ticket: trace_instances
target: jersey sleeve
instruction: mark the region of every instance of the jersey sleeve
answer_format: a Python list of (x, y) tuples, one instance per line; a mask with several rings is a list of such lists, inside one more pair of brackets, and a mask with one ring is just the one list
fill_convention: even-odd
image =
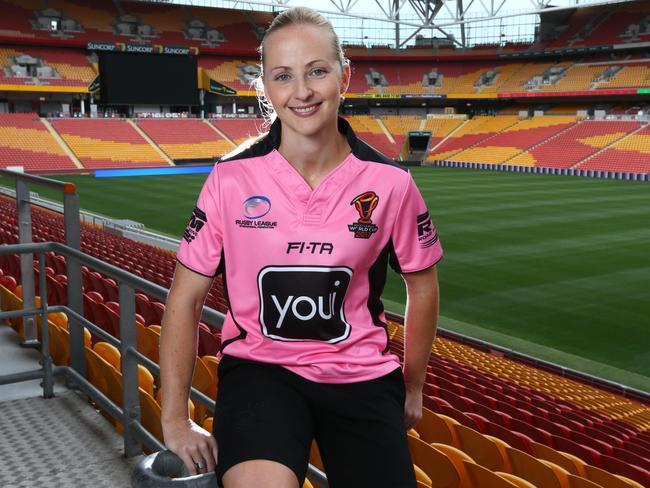
[(412, 177), (409, 172), (407, 185), (398, 210), (391, 237), (393, 247), (390, 257), (390, 265), (397, 273), (406, 273), (420, 271), (436, 264), (442, 257), (442, 249), (435, 226), (433, 224), (424, 200)]
[(177, 261), (187, 268), (195, 272), (208, 277), (215, 277), (219, 266), (223, 246), (222, 231), (222, 224), (219, 206), (219, 199), (217, 175), (217, 169), (216, 164), (205, 182), (201, 190), (181, 240), (177, 255)]

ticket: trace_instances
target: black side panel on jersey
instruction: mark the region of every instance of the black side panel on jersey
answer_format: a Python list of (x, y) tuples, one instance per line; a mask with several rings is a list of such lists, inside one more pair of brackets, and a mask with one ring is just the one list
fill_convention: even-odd
[(392, 241), (389, 241), (370, 268), (368, 272), (369, 289), (367, 305), (371, 315), (374, 325), (385, 329), (386, 335), (386, 346), (382, 353), (387, 353), (390, 348), (389, 342), (390, 342), (387, 326), (387, 324), (381, 320), (380, 315), (384, 310), (383, 304), (381, 298), (385, 284), (387, 275), (387, 264), (392, 247)]
[(389, 251), (389, 263), (391, 267), (395, 272), (399, 274), (403, 274), (399, 261), (394, 249), (392, 239), (388, 241), (387, 247)]
[(224, 295), (231, 317), (235, 325), (239, 331), (239, 335), (237, 336), (222, 342), (221, 344), (220, 351), (223, 353), (225, 347), (229, 344), (238, 340), (242, 340), (247, 336), (247, 332), (239, 325), (233, 313), (229, 296), (227, 284), (227, 277), (225, 262), (225, 258), (223, 249), (222, 248), (220, 263), (219, 267), (217, 270), (217, 274), (221, 273)]

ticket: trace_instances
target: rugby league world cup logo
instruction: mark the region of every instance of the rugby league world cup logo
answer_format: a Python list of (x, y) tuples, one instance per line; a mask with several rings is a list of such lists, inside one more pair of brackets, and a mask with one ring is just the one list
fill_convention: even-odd
[(378, 230), (377, 225), (373, 224), (371, 218), (373, 212), (377, 206), (379, 199), (375, 192), (371, 191), (367, 191), (355, 197), (351, 203), (355, 208), (360, 216), (357, 222), (348, 225), (349, 231), (354, 232), (354, 237), (357, 238), (367, 239)]

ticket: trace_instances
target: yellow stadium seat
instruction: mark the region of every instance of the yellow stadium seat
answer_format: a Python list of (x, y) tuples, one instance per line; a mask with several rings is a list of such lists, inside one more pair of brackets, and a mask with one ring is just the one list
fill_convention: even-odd
[(501, 448), (493, 439), (467, 427), (460, 424), (455, 427), (455, 431), (459, 442), (458, 446), (462, 451), (467, 453), (476, 463), (492, 471), (507, 471), (511, 470), (509, 461), (505, 452), (505, 447)]
[(579, 458), (571, 454), (556, 450), (543, 444), (531, 442), (533, 453), (537, 458), (550, 461), (563, 468), (570, 473), (582, 477), (586, 476), (585, 467), (586, 463)]
[(107, 342), (100, 341), (93, 346), (93, 350), (98, 354), (118, 371), (121, 371), (121, 356), (120, 352), (116, 347), (111, 344)]
[(536, 486), (528, 481), (510, 473), (500, 472), (496, 472), (496, 474), (510, 482), (519, 488), (536, 488)]
[(136, 323), (136, 332), (137, 348), (142, 354), (155, 363), (159, 363), (159, 334), (141, 324)]
[(164, 439), (161, 422), (161, 408), (157, 401), (149, 394), (143, 390), (139, 388), (139, 394), (141, 413), (141, 422), (144, 427), (161, 442), (164, 442)]
[(444, 453), (452, 462), (461, 478), (459, 486), (461, 488), (472, 488), (472, 485), (464, 466), (464, 462), (474, 462), (474, 460), (468, 455), (462, 451), (450, 445), (438, 443), (431, 443), (432, 447)]
[(319, 450), (318, 445), (314, 439), (312, 442), (309, 460), (309, 463), (316, 467), (322, 471), (325, 471), (324, 466)]
[(463, 461), (465, 470), (472, 486), (476, 488), (516, 488), (517, 485), (496, 474), (492, 471), (478, 464), (465, 461)]
[(506, 451), (512, 467), (511, 473), (532, 483), (536, 486), (542, 486), (545, 488), (565, 488), (566, 486), (558, 476), (557, 471), (541, 461), (520, 450), (512, 448), (507, 448)]
[(569, 473), (568, 478), (569, 484), (569, 488), (606, 488), (594, 482), (578, 476)]
[(432, 480), (432, 487), (436, 488), (439, 487), (460, 487), (461, 477), (452, 461), (443, 453), (425, 442), (412, 436), (408, 436), (409, 449), (412, 457), (413, 463), (420, 467)]
[(448, 417), (446, 419), (430, 410), (423, 406), (422, 411), (422, 418), (414, 428), (418, 433), (420, 438), (424, 441), (428, 443), (436, 442), (455, 446), (459, 445), (453, 428), (450, 428), (449, 421), (454, 424), (458, 424), (458, 422)]
[(415, 464), (413, 465), (415, 474), (416, 480), (417, 481), (421, 483), (425, 486), (430, 487), (432, 486), (432, 481), (430, 477), (420, 468)]

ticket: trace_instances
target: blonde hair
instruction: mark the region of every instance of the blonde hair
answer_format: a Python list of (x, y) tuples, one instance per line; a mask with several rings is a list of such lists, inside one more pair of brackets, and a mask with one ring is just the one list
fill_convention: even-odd
[(269, 125), (275, 118), (275, 113), (271, 104), (264, 94), (263, 84), (264, 68), (264, 54), (265, 42), (272, 33), (284, 27), (295, 25), (311, 25), (324, 28), (330, 33), (331, 37), (332, 48), (339, 62), (342, 71), (349, 65), (349, 61), (345, 56), (339, 40), (339, 38), (330, 21), (320, 13), (308, 7), (300, 6), (296, 6), (288, 9), (280, 13), (271, 23), (265, 33), (258, 50), (260, 54), (260, 75), (254, 82), (259, 105), (262, 113)]

